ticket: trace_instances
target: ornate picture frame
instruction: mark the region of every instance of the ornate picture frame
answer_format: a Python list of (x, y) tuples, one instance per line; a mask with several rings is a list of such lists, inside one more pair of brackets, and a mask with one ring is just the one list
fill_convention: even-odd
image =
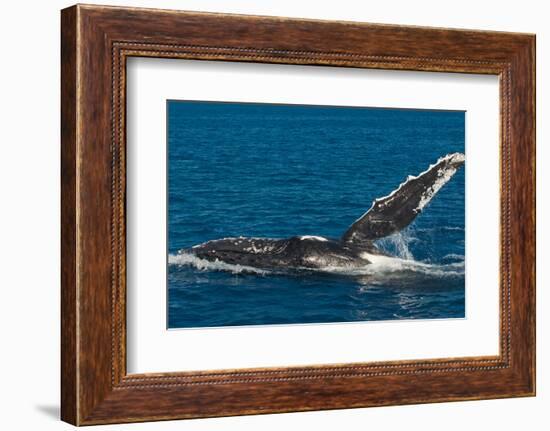
[[(83, 5), (63, 9), (61, 22), (62, 216), (62, 310), (61, 419), (76, 425), (83, 425), (406, 404), (528, 396), (535, 395), (535, 35), (524, 34), (384, 25)], [(131, 57), (144, 57), (399, 70), (488, 74), (500, 77), (500, 221), (500, 276), (500, 354), (495, 356), (265, 368), (134, 374), (126, 372), (126, 60)]]

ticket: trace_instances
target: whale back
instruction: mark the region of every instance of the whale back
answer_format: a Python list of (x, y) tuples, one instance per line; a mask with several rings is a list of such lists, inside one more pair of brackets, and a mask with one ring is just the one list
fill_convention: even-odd
[[(244, 237), (226, 238), (209, 241), (186, 250), (199, 258), (214, 261), (218, 260), (231, 264), (235, 264), (267, 269), (284, 267), (299, 268), (315, 268), (333, 265), (339, 266), (348, 265), (358, 260), (364, 261), (358, 255), (365, 250), (352, 247), (346, 247), (341, 241), (315, 236), (296, 236), (285, 239), (277, 239)], [(376, 252), (374, 246), (371, 251)]]

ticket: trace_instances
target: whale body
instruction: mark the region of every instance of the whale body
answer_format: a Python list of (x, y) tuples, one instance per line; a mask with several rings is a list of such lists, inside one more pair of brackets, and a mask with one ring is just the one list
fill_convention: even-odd
[(358, 267), (368, 265), (381, 256), (390, 256), (375, 246), (374, 241), (398, 232), (406, 227), (418, 216), (437, 193), (452, 177), (464, 163), (466, 157), (461, 153), (452, 153), (441, 157), (425, 171), (416, 176), (410, 176), (388, 195), (374, 200), (370, 208), (347, 229), (340, 238), (328, 238), (320, 236), (306, 235), (281, 239), (277, 238), (235, 237), (212, 240), (181, 251), (211, 262), (220, 262), (262, 269), (296, 269), (323, 268), (328, 266), (349, 267)]

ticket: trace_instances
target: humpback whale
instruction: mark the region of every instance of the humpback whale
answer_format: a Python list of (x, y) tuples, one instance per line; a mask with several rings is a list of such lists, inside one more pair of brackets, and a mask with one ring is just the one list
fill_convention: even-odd
[(304, 235), (281, 239), (253, 237), (235, 237), (212, 240), (181, 251), (211, 262), (221, 262), (267, 270), (278, 269), (304, 269), (323, 268), (328, 266), (349, 267), (367, 266), (381, 256), (390, 256), (375, 246), (374, 241), (398, 232), (406, 227), (418, 216), (437, 193), (452, 177), (464, 163), (466, 157), (461, 153), (452, 153), (441, 157), (425, 171), (416, 176), (410, 176), (387, 196), (375, 199), (370, 208), (347, 229), (340, 238), (327, 238), (322, 236)]

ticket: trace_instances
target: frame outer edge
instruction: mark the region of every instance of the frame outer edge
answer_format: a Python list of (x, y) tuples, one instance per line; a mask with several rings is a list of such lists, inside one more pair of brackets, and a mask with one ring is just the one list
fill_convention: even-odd
[(526, 362), (527, 368), (527, 396), (536, 396), (536, 35), (532, 35), (527, 38), (526, 47), (522, 53), (524, 57), (520, 62), (527, 72), (524, 77), (526, 90), (526, 110), (530, 115), (524, 115), (526, 135), (526, 150), (527, 154), (526, 169), (529, 173), (527, 180), (530, 186), (529, 193), (526, 197), (526, 203), (529, 209), (529, 224), (527, 234), (526, 264), (528, 265), (529, 277), (529, 285), (525, 287), (525, 292), (529, 306), (526, 319), (528, 338), (527, 358)]
[(537, 343), (536, 340), (536, 284), (537, 280), (536, 275), (536, 243), (537, 239), (536, 234), (536, 178), (536, 154), (537, 150), (536, 143), (537, 138), (536, 129), (536, 35), (532, 35), (531, 48), (530, 53), (532, 61), (532, 73), (533, 93), (531, 98), (532, 110), (533, 134), (532, 138), (533, 152), (531, 164), (532, 166), (532, 174), (534, 183), (534, 187), (532, 195), (533, 209), (532, 219), (534, 230), (533, 234), (534, 238), (533, 251), (534, 255), (532, 275), (534, 284), (532, 288), (533, 314), (531, 321), (532, 329), (533, 354), (532, 359), (532, 376), (533, 382), (532, 391), (532, 395), (536, 397), (537, 386), (536, 379), (537, 381), (536, 350)]
[(511, 222), (512, 226), (511, 253), (512, 312), (513, 320), (511, 361), (515, 375), (515, 381), (521, 396), (536, 396), (536, 202), (536, 177), (535, 94), (536, 90), (535, 73), (536, 69), (535, 36), (530, 34), (523, 40), (523, 44), (517, 48), (511, 60), (512, 87), (511, 92), (512, 103), (511, 112), (511, 138), (513, 143), (511, 149), (511, 185), (513, 192), (511, 198)]
[(78, 6), (72, 6), (61, 11), (61, 172), (61, 331), (61, 397), (60, 419), (76, 426), (79, 422), (78, 353), (78, 333), (77, 316), (78, 312), (77, 285), (77, 211), (78, 200), (77, 179), (77, 143), (78, 65)]
[[(115, 327), (103, 316), (113, 301), (106, 297), (105, 273), (100, 284), (88, 271), (93, 265), (105, 269), (106, 257), (97, 258), (96, 245), (104, 246), (104, 238), (95, 242), (90, 233), (98, 229), (95, 220), (105, 220), (106, 208), (90, 201), (95, 185), (105, 186), (103, 178), (89, 167), (95, 162), (105, 176), (105, 159), (102, 154), (109, 147), (105, 145), (106, 132), (102, 129), (96, 132), (89, 122), (97, 122), (95, 115), (104, 120), (109, 109), (102, 93), (106, 89), (85, 78), (94, 72), (101, 84), (107, 77), (108, 65), (92, 61), (95, 51), (105, 59), (111, 42), (133, 30), (121, 24), (131, 18), (143, 18), (145, 12), (156, 13), (147, 9), (115, 8), (103, 13), (103, 7), (77, 5), (62, 11), (62, 46), (61, 143), (62, 239), (61, 256), (62, 268), (61, 305), (62, 311), (61, 418), (74, 425), (83, 425), (172, 419), (344, 408), (522, 396), (534, 394), (534, 329), (534, 261), (523, 261), (518, 271), (528, 273), (527, 281), (520, 283), (522, 291), (513, 295), (520, 305), (525, 304), (524, 319), (514, 337), (525, 351), (514, 356), (514, 374), (495, 371), (495, 377), (506, 377), (502, 384), (488, 383), (480, 374), (475, 395), (468, 391), (448, 397), (425, 398), (413, 396), (383, 401), (377, 400), (353, 402), (335, 398), (323, 378), (301, 386), (316, 391), (316, 398), (296, 407), (288, 405), (288, 390), (300, 389), (293, 384), (239, 382), (214, 388), (209, 385), (197, 385), (192, 388), (122, 388), (116, 375), (107, 379), (106, 365), (115, 366), (113, 354), (107, 352), (107, 331)], [(502, 50), (494, 61), (500, 61), (504, 55), (524, 72), (524, 82), (518, 88), (523, 104), (513, 103), (533, 115), (520, 123), (528, 132), (521, 140), (524, 146), (517, 164), (532, 169), (519, 183), (526, 185), (520, 204), (530, 213), (522, 231), (528, 238), (534, 231), (534, 147), (534, 37), (502, 33)], [(278, 405), (262, 406), (248, 405), (242, 400), (205, 411), (200, 404), (208, 397), (222, 401), (243, 393), (243, 391), (257, 391), (280, 397)], [(166, 38), (203, 42), (202, 33), (175, 33), (171, 28), (160, 33)], [(175, 414), (159, 414), (146, 400), (158, 396), (165, 407), (176, 408)], [(526, 259), (534, 258), (534, 238), (521, 248), (526, 254)], [(421, 54), (410, 70), (424, 70), (424, 60)], [(192, 23), (197, 14), (173, 11)], [(229, 17), (229, 29), (245, 18)], [(240, 35), (227, 49), (239, 49)], [(400, 62), (392, 62), (381, 68), (395, 69)], [(479, 68), (484, 61), (479, 52), (472, 57), (478, 59)], [(302, 20), (288, 19), (288, 23), (305, 24)], [(514, 143), (520, 141), (513, 126)], [(245, 54), (241, 60), (232, 57), (231, 61), (248, 61)], [(262, 17), (266, 20), (287, 20), (274, 17)], [(363, 394), (368, 397), (368, 388), (362, 385)], [(473, 37), (469, 32), (454, 35)], [(430, 48), (421, 43), (420, 52)], [(328, 64), (336, 65), (337, 61), (329, 58)], [(507, 393), (501, 384), (511, 385)], [(206, 59), (219, 58), (216, 52)], [(380, 26), (372, 26), (373, 31), (381, 31)], [(152, 23), (142, 20), (142, 27)], [(213, 21), (213, 15), (203, 14)], [(487, 33), (492, 40), (497, 35)], [(350, 392), (347, 381), (345, 393)], [(460, 40), (459, 47), (467, 42)], [(288, 56), (289, 63), (295, 62)], [(357, 49), (350, 55), (357, 55)]]
[(537, 387), (536, 382), (537, 377), (536, 360), (536, 295), (536, 204), (536, 104), (536, 35), (532, 35), (528, 40), (528, 46), (526, 55), (528, 59), (526, 63), (529, 68), (529, 72), (526, 78), (530, 93), (528, 96), (528, 103), (531, 111), (530, 122), (527, 127), (530, 132), (529, 137), (530, 157), (529, 162), (530, 173), (529, 177), (532, 182), (532, 190), (528, 197), (531, 207), (531, 212), (530, 219), (531, 225), (532, 243), (530, 247), (530, 269), (531, 283), (529, 287), (530, 310), (529, 321), (529, 337), (530, 348), (529, 375), (530, 379), (528, 392), (530, 396), (536, 396), (536, 391)]

